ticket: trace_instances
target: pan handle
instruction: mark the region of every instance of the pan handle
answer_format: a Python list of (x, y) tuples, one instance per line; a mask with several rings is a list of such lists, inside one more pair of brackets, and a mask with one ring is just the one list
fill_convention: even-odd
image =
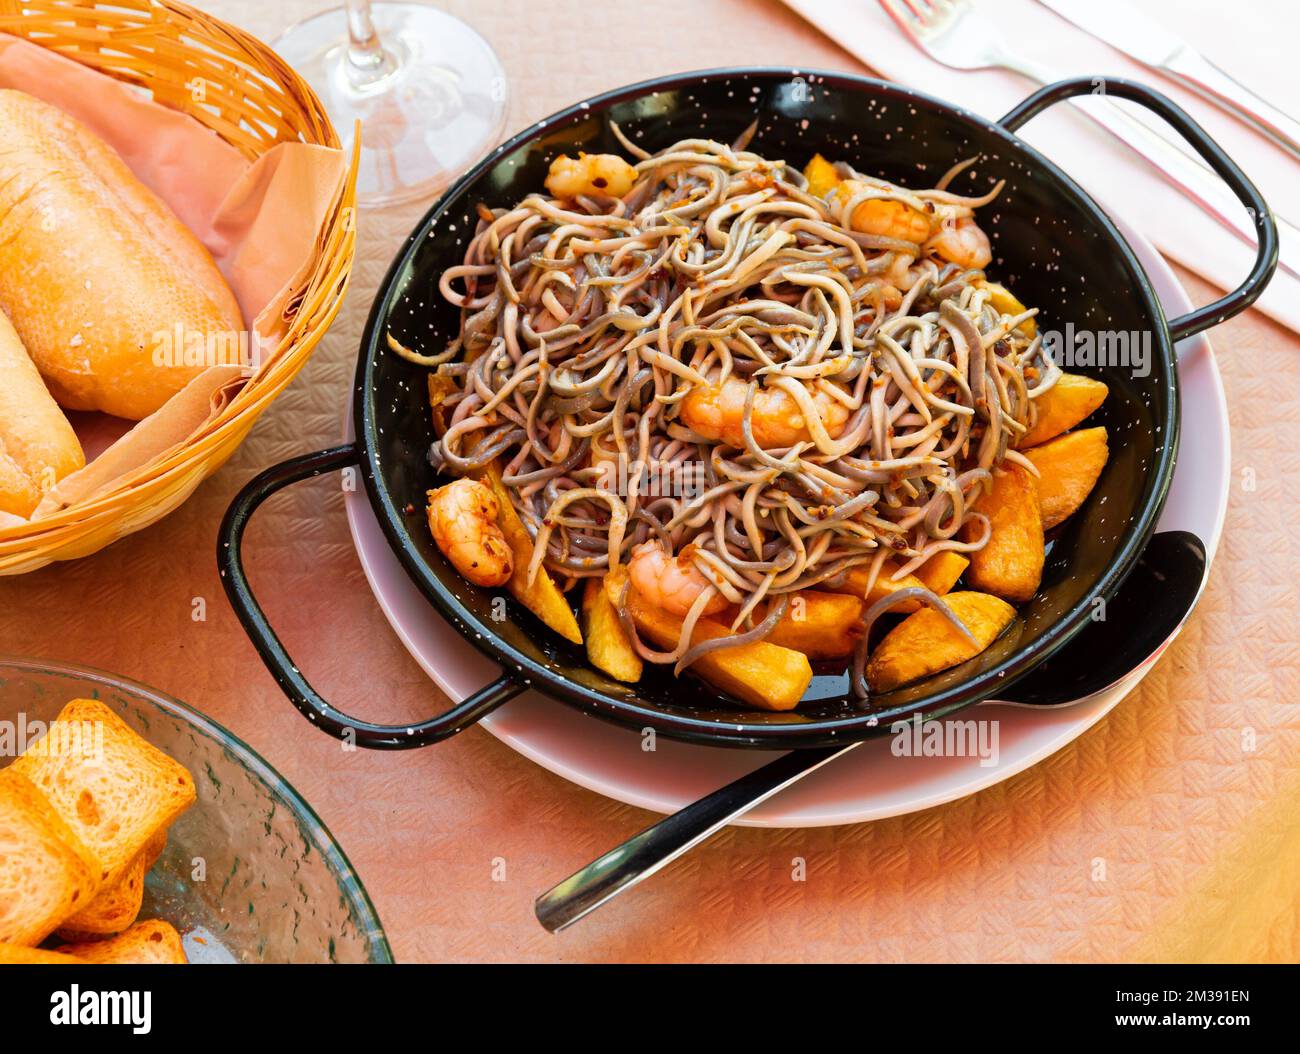
[(1173, 127), (1226, 183), (1250, 214), (1258, 230), (1257, 256), (1249, 276), (1236, 290), (1213, 302), (1168, 322), (1171, 338), (1175, 343), (1238, 315), (1258, 299), (1277, 267), (1279, 247), (1277, 227), (1272, 212), (1256, 187), (1237, 165), (1193, 118), (1166, 96), (1140, 83), (1120, 78), (1079, 77), (1048, 85), (1030, 95), (1000, 119), (998, 124), (1010, 131), (1015, 131), (1045, 109), (1064, 99), (1103, 91), (1108, 96), (1126, 99), (1149, 109)]
[(436, 743), (463, 730), (523, 691), (525, 686), (505, 674), (444, 713), (414, 725), (385, 725), (362, 721), (332, 707), (307, 681), (276, 635), (249, 586), (242, 559), (243, 534), (252, 515), (268, 497), (287, 486), (320, 474), (360, 464), (360, 455), (354, 443), (298, 456), (261, 472), (242, 489), (228, 508), (218, 532), (217, 561), (225, 592), (239, 620), (268, 669), (293, 704), (315, 725), (334, 737), (371, 749), (406, 749)]

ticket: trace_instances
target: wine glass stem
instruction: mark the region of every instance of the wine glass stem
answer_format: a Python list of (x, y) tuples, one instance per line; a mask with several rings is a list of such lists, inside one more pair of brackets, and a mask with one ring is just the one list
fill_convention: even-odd
[(393, 58), (383, 47), (372, 20), (369, 0), (346, 0), (347, 21), (349, 36), (347, 71), (349, 80), (357, 87), (376, 82), (389, 74), (393, 68)]

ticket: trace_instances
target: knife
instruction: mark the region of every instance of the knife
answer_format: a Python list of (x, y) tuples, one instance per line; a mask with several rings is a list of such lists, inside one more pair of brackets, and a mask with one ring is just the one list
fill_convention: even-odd
[(1074, 25), (1139, 62), (1166, 75), (1215, 105), (1255, 128), (1294, 157), (1300, 160), (1300, 122), (1260, 97), (1203, 56), (1180, 37), (1121, 0), (1039, 0), (1043, 4)]

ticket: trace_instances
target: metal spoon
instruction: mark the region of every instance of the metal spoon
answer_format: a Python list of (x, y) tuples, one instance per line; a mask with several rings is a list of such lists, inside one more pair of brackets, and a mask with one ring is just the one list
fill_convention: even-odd
[[(1174, 531), (1156, 534), (1117, 593), (1108, 601), (1105, 620), (1092, 622), (1064, 647), (1017, 682), (998, 701), (1029, 706), (1059, 706), (1071, 704), (1114, 685), (1161, 650), (1185, 619), (1204, 585), (1207, 567), (1204, 543), (1190, 532)], [(856, 742), (834, 747), (789, 752), (656, 823), (545, 892), (535, 902), (536, 917), (548, 931), (557, 932), (657, 872), (734, 819), (860, 744)]]

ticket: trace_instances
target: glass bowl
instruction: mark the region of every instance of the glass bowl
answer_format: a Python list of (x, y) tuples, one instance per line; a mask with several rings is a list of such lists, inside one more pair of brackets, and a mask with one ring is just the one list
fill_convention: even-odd
[[(69, 699), (90, 698), (107, 703), (142, 736), (188, 768), (196, 783), (197, 801), (171, 826), (165, 851), (147, 875), (142, 918), (161, 917), (181, 932), (189, 962), (289, 962), (392, 963), (391, 951), (374, 907), (346, 856), (313, 810), (267, 762), (231, 733), (185, 704), (125, 678), (70, 664), (0, 657), (0, 722), (8, 723), (18, 753), (34, 722), (50, 722)], [(13, 757), (0, 757), (1, 768)]]

